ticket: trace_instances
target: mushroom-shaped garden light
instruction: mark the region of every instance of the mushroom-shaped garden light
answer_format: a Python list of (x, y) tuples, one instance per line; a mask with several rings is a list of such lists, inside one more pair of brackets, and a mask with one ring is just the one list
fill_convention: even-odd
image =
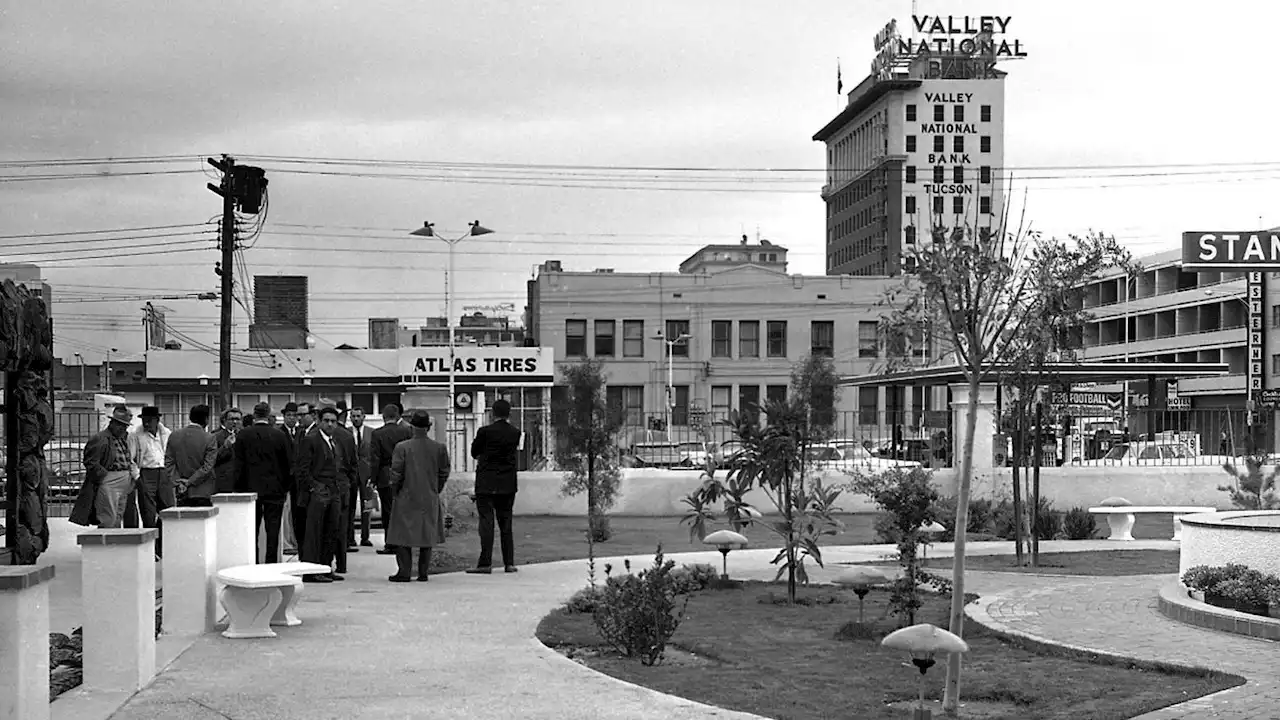
[[(935, 521), (922, 524), (918, 530), (930, 539), (925, 542), (930, 542), (940, 534), (946, 531), (946, 527)], [(927, 559), (927, 553), (923, 547), (921, 557), (922, 561)]]
[(964, 640), (948, 631), (927, 623), (922, 623), (900, 629), (885, 637), (881, 644), (885, 647), (904, 650), (910, 653), (914, 665), (920, 670), (919, 707), (918, 717), (926, 718), (930, 716), (924, 708), (925, 687), (925, 672), (935, 664), (934, 655), (938, 653), (964, 653), (970, 649)]
[(727, 555), (733, 549), (739, 549), (747, 546), (748, 542), (747, 538), (741, 534), (730, 530), (718, 530), (706, 536), (703, 541), (706, 545), (716, 546), (723, 556), (723, 572), (722, 579), (727, 580)]
[(888, 575), (876, 568), (867, 566), (854, 566), (843, 570), (834, 578), (835, 584), (852, 589), (859, 599), (859, 625), (864, 623), (864, 599), (872, 586), (890, 581)]

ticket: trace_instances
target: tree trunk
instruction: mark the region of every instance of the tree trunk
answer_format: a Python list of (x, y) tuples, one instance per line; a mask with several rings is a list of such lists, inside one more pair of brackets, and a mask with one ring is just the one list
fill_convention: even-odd
[(1034, 458), (1031, 500), (1031, 563), (1033, 567), (1038, 567), (1040, 522), (1040, 471), (1042, 463), (1042, 445), (1043, 405), (1038, 399), (1035, 408), (1036, 429), (1034, 435), (1035, 453)]
[(593, 547), (595, 539), (596, 505), (595, 457), (594, 453), (589, 452), (587, 456), (587, 491), (588, 513), (588, 524), (589, 552)]
[(788, 600), (793, 606), (796, 602), (796, 545), (794, 519), (794, 504), (793, 483), (790, 471), (788, 469), (784, 482), (786, 497), (785, 496), (786, 520), (788, 529), (787, 542), (788, 574)]
[(1014, 456), (1012, 476), (1015, 546), (1016, 562), (1019, 567), (1023, 562), (1023, 545), (1024, 537), (1022, 525), (1023, 502), (1021, 488), (1021, 471), (1026, 448), (1025, 437), (1026, 422), (1025, 421), (1024, 400), (1020, 395), (1016, 408), (1017, 416), (1015, 428), (1014, 449)]
[[(966, 413), (966, 436), (962, 452), (957, 499), (956, 528), (967, 528), (974, 455), (974, 440), (977, 427), (978, 398), (980, 386), (980, 372), (978, 368), (970, 368), (969, 401)], [(961, 531), (955, 535), (950, 622), (949, 631), (963, 638), (965, 558), (965, 533)], [(945, 714), (954, 715), (958, 711), (961, 665), (961, 653), (951, 653), (948, 660), (943, 707)], [(970, 343), (970, 347), (976, 347), (978, 343)]]

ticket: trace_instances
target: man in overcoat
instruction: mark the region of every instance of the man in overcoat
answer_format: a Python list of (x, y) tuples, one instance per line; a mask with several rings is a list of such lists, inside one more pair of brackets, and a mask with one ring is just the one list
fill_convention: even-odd
[(373, 431), (370, 458), (370, 474), (379, 496), (381, 519), (384, 530), (384, 548), (377, 551), (377, 554), (395, 554), (394, 548), (386, 538), (386, 533), (394, 506), (394, 494), (391, 490), (390, 475), (393, 451), (397, 444), (412, 437), (412, 430), (402, 417), (401, 407), (394, 403), (387, 403), (382, 410), (383, 426)]
[(432, 548), (445, 542), (444, 511), (440, 495), (450, 475), (450, 461), (446, 447), (429, 437), (431, 418), (424, 410), (415, 410), (411, 416), (412, 437), (397, 444), (393, 450), (389, 481), (395, 498), (387, 533), (387, 544), (395, 548), (398, 570), (388, 579), (393, 582), (410, 582), (414, 548), (418, 549), (417, 581), (427, 582)]
[(507, 573), (516, 572), (512, 523), (512, 513), (517, 487), (517, 462), (522, 433), (509, 422), (511, 407), (508, 401), (499, 398), (492, 406), (494, 422), (477, 430), (470, 449), (472, 457), (477, 460), (475, 487), (475, 500), (479, 517), (478, 529), (482, 546), (477, 566), (465, 571), (472, 574), (488, 574), (491, 572), (495, 518), (500, 537), (504, 568)]
[(126, 503), (135, 486), (133, 465), (128, 445), (128, 432), (133, 415), (124, 404), (118, 404), (106, 415), (109, 419), (107, 428), (94, 435), (85, 445), (82, 459), (86, 472), (85, 483), (81, 490), (81, 497), (92, 497), (91, 511), (80, 509), (88, 502), (78, 497), (72, 522), (87, 525), (95, 521), (100, 528), (120, 528), (123, 524)]

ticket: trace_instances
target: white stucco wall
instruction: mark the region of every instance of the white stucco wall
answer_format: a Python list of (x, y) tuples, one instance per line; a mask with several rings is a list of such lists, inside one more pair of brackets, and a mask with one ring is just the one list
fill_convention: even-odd
[(1265, 573), (1280, 575), (1280, 511), (1234, 511), (1207, 515), (1185, 516), (1183, 520), (1179, 574), (1185, 573), (1187, 569), (1200, 565), (1218, 566), (1234, 563), (1242, 564)]

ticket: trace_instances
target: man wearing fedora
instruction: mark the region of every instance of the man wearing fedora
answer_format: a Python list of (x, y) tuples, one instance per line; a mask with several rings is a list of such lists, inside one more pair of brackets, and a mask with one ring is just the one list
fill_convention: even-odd
[(125, 404), (117, 404), (107, 413), (108, 423), (107, 427), (95, 435), (86, 443), (83, 453), (83, 463), (86, 469), (86, 485), (91, 483), (95, 490), (94, 508), (98, 526), (102, 528), (122, 528), (126, 502), (134, 486), (132, 464), (128, 441), (128, 432), (133, 416)]
[[(165, 470), (165, 458), (171, 431), (162, 424), (159, 409), (153, 406), (144, 406), (140, 414), (141, 426), (130, 430), (128, 438), (131, 459), (138, 472), (136, 493), (142, 526), (146, 528), (159, 528), (159, 511), (176, 506), (174, 487)], [(159, 557), (162, 552), (161, 538), (158, 534), (156, 542), (156, 553)]]

